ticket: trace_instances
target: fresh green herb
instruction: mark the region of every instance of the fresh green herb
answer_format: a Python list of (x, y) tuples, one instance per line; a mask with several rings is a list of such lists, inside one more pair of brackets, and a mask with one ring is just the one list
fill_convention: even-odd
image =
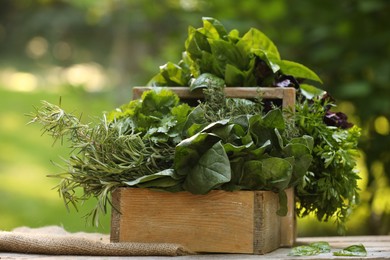
[[(305, 245), (294, 247), (288, 255), (293, 256), (310, 256), (317, 255), (323, 253), (328, 253), (332, 250), (328, 242), (315, 242), (308, 245)], [(334, 252), (333, 253), (334, 256), (354, 256), (363, 257), (367, 256), (367, 252), (365, 248), (362, 244), (358, 244), (360, 245), (352, 245), (341, 250)]]
[[(177, 96), (168, 90), (156, 90), (145, 93), (141, 100), (133, 101), (119, 109), (108, 114), (108, 120), (105, 115), (98, 124), (93, 126), (83, 124), (77, 117), (67, 113), (59, 107), (46, 102), (32, 114), (32, 122), (43, 124), (43, 131), (52, 136), (56, 140), (67, 137), (71, 148), (75, 151), (65, 163), (64, 172), (50, 176), (62, 179), (57, 188), (67, 207), (69, 203), (77, 207), (78, 202), (94, 197), (98, 199), (97, 207), (89, 214), (97, 224), (99, 212), (106, 213), (109, 195), (116, 187), (125, 186), (129, 183), (135, 185), (142, 186), (142, 182), (149, 181), (149, 185), (161, 187), (168, 186), (172, 188), (176, 182), (170, 178), (170, 172), (165, 170), (172, 168), (176, 142), (181, 141), (181, 134), (184, 121), (191, 110), (187, 105), (180, 104)], [(82, 195), (76, 191), (82, 188)]]
[[(289, 139), (298, 136), (306, 135), (313, 138), (312, 163), (302, 178), (296, 179), (297, 213), (302, 217), (314, 213), (319, 220), (327, 221), (331, 216), (336, 219), (339, 233), (345, 233), (345, 223), (352, 209), (359, 200), (357, 181), (359, 177), (356, 168), (357, 145), (361, 130), (348, 122), (346, 117), (343, 113), (329, 111), (335, 102), (326, 99), (328, 94), (310, 83), (322, 83), (318, 75), (308, 68), (300, 64), (282, 59), (277, 47), (265, 34), (258, 30), (253, 28), (241, 36), (237, 30), (227, 31), (220, 22), (212, 18), (203, 18), (203, 26), (197, 29), (190, 27), (181, 61), (174, 67), (171, 62), (161, 68), (161, 72), (148, 83), (155, 86), (172, 86), (181, 85), (188, 86), (192, 89), (199, 88), (206, 88), (205, 94), (210, 90), (210, 84), (232, 86), (295, 87), (298, 91), (295, 118), (295, 125), (287, 123), (288, 130), (283, 135)], [(207, 122), (221, 120), (226, 114), (223, 109), (210, 106), (204, 114)], [(197, 124), (187, 131), (191, 134), (197, 133), (205, 120), (198, 119)], [(193, 114), (201, 114), (199, 109), (194, 109)], [(223, 100), (223, 96), (219, 96), (213, 99)], [(217, 101), (209, 104), (219, 105)], [(274, 109), (267, 106), (265, 110)]]
[(364, 246), (365, 245), (360, 244), (358, 245), (353, 245), (336, 252), (333, 253), (333, 255), (338, 256), (350, 256), (365, 257), (367, 256), (367, 252)]
[(303, 134), (314, 137), (313, 159), (312, 163), (304, 178), (298, 185), (296, 191), (298, 200), (297, 213), (302, 217), (314, 212), (319, 220), (327, 220), (331, 217), (335, 217), (338, 225), (339, 233), (345, 232), (344, 225), (350, 213), (350, 209), (354, 207), (359, 201), (357, 182), (360, 178), (355, 168), (356, 164), (355, 158), (358, 156), (357, 145), (360, 135), (360, 129), (356, 126), (346, 129), (326, 125), (323, 119), (327, 111), (326, 107), (331, 106), (332, 103), (323, 104), (324, 100), (316, 98), (315, 99), (302, 101), (297, 103), (295, 117), (297, 126)]
[[(271, 110), (263, 116), (257, 112), (262, 111), (261, 105), (250, 102), (239, 102), (235, 99), (220, 98), (223, 93), (223, 88), (212, 84), (205, 91), (206, 101), (201, 104), (190, 114), (183, 130), (189, 137), (176, 145), (173, 167), (170, 171), (171, 175), (164, 175), (164, 179), (172, 182), (172, 186), (176, 186), (178, 180), (183, 183), (182, 188), (195, 194), (207, 194), (211, 189), (238, 190), (270, 190), (280, 193), (281, 208), (277, 213), (284, 216), (287, 212), (284, 189), (295, 185), (302, 179), (311, 163), (312, 158), (311, 153), (313, 146), (313, 139), (309, 136), (304, 136), (288, 139), (283, 136), (287, 125), (280, 109)], [(162, 178), (159, 172), (149, 177), (142, 177), (138, 180), (125, 183), (131, 186), (141, 187), (139, 184), (142, 179), (142, 187), (169, 188), (165, 181), (162, 186), (157, 186), (154, 178)]]
[[(202, 74), (211, 74), (223, 81), (226, 86), (295, 86), (299, 84), (285, 77), (287, 75), (300, 80), (304, 79), (322, 83), (318, 75), (304, 65), (294, 62), (286, 60), (282, 60), (275, 44), (262, 32), (254, 28), (252, 28), (242, 36), (239, 36), (239, 32), (235, 29), (229, 32), (224, 27), (218, 20), (206, 16), (203, 20), (203, 27), (197, 29), (192, 27), (189, 28), (188, 37), (185, 42), (185, 50), (182, 55), (182, 60), (177, 64), (170, 62), (160, 67), (160, 72), (149, 81), (148, 85), (159, 86), (189, 86), (195, 80), (202, 80)], [(309, 96), (322, 91), (311, 85), (306, 85), (304, 94)]]

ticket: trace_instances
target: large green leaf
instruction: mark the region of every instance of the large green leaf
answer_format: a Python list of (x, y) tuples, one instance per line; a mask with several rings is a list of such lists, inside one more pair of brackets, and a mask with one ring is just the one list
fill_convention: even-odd
[(280, 57), (272, 53), (268, 53), (267, 51), (260, 49), (254, 49), (253, 48), (252, 53), (258, 57), (267, 64), (270, 69), (271, 69), (273, 73), (275, 73), (280, 70), (280, 66), (278, 65), (280, 60)]
[(204, 33), (208, 38), (217, 39), (221, 38), (226, 40), (227, 38), (228, 40), (228, 34), (225, 28), (222, 23), (221, 23), (217, 20), (211, 17), (204, 17), (202, 18), (203, 24), (203, 28), (200, 29), (202, 33)]
[(225, 84), (224, 80), (218, 77), (213, 74), (209, 73), (204, 73), (202, 74), (191, 82), (190, 86), (190, 90), (192, 91), (199, 88), (207, 88), (215, 86), (224, 86)]
[(229, 182), (231, 178), (231, 171), (228, 157), (225, 152), (222, 143), (219, 141), (204, 153), (201, 156), (195, 165), (189, 170), (184, 182), (183, 188), (188, 191), (195, 194), (206, 194), (211, 190), (217, 188), (223, 184)]
[(219, 137), (212, 134), (206, 133), (199, 133), (186, 139), (185, 139), (176, 146), (175, 151), (174, 164), (174, 168), (177, 174), (182, 175), (187, 175), (190, 170), (195, 166), (203, 154), (212, 147), (212, 146), (221, 139)]
[(181, 181), (175, 177), (175, 174), (173, 169), (167, 169), (160, 172), (150, 175), (146, 175), (138, 178), (132, 181), (125, 182), (123, 183), (129, 186), (136, 186), (142, 188), (164, 188), (171, 187), (176, 185)]
[(301, 64), (291, 61), (285, 60), (281, 60), (279, 61), (275, 61), (279, 66), (283, 74), (288, 75), (294, 76), (294, 77), (303, 79), (307, 79), (315, 81), (322, 83), (322, 81), (317, 74), (307, 67)]
[(327, 92), (319, 88), (315, 87), (311, 85), (305, 84), (300, 84), (300, 88), (301, 92), (305, 97), (309, 99), (313, 99), (315, 97), (320, 97), (326, 93)]
[(278, 59), (280, 59), (280, 55), (277, 48), (273, 42), (263, 33), (257, 29), (253, 28), (251, 28), (248, 32), (244, 34), (240, 40), (238, 41), (237, 46), (239, 48), (245, 53), (250, 53), (255, 49), (259, 49), (271, 54), (277, 58)]

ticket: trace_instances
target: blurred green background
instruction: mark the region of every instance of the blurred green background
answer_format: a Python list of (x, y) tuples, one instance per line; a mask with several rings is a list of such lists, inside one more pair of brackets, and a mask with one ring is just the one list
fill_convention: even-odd
[[(61, 172), (51, 161), (61, 162), (61, 156), (66, 158), (71, 152), (66, 145), (54, 144), (52, 139), (42, 134), (38, 125), (25, 125), (30, 120), (26, 115), (44, 100), (58, 104), (61, 97), (62, 108), (81, 115), (84, 122), (94, 122), (102, 113), (128, 101), (131, 97), (131, 87), (145, 84), (158, 71), (158, 67), (168, 61), (177, 62), (180, 58), (189, 25), (201, 27), (201, 16), (211, 16), (221, 21), (229, 31), (235, 27), (243, 33), (253, 26), (260, 29), (276, 43), (283, 58), (304, 64), (318, 73), (324, 82), (324, 86), (339, 102), (339, 110), (345, 111), (351, 120), (364, 129), (361, 145), (361, 157), (359, 161), (361, 197), (361, 204), (353, 213), (348, 224), (348, 235), (390, 234), (390, 79), (390, 30), (390, 2), (386, 0), (302, 1), (288, 0), (115, 0), (1, 0), (0, 5), (0, 230), (9, 230), (22, 225), (34, 227), (49, 225), (60, 225), (70, 231), (95, 231), (108, 233), (110, 228), (109, 216), (104, 217), (99, 228), (93, 227), (82, 218), (92, 206), (93, 201), (88, 201), (76, 211), (67, 212), (54, 187), (59, 181), (45, 175)], [(332, 222), (319, 224), (314, 218), (298, 219), (298, 233), (302, 236), (319, 236), (336, 234), (336, 227)]]

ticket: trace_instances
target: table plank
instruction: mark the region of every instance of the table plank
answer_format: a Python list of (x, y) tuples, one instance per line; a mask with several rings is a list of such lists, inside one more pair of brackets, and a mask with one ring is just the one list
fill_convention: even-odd
[[(85, 256), (61, 256), (39, 255), (32, 255), (0, 252), (0, 259), (63, 259), (89, 260), (92, 259), (130, 259), (134, 260), (161, 259), (168, 259), (173, 260), (178, 259), (182, 260), (207, 259), (240, 259), (244, 260), (249, 259), (268, 259), (272, 260), (281, 259), (291, 260), (320, 259), (346, 259), (351, 260), (362, 259), (366, 260), (377, 259), (390, 259), (390, 236), (349, 236), (345, 237), (312, 237), (298, 238), (296, 245), (308, 244), (313, 242), (324, 241), (329, 242), (332, 248), (332, 252), (314, 256), (296, 257), (287, 255), (291, 250), (291, 248), (280, 248), (272, 252), (265, 255), (228, 254), (215, 254), (195, 255), (175, 257), (157, 257), (153, 256), (147, 257), (107, 257)], [(341, 249), (348, 246), (361, 243), (365, 246), (368, 254), (367, 257), (339, 257), (333, 256), (333, 252)]]

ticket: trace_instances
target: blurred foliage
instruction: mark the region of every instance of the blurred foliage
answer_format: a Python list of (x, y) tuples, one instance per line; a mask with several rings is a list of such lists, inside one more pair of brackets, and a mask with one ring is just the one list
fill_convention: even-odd
[(362, 160), (360, 167), (365, 178), (362, 182), (362, 206), (357, 210), (368, 225), (361, 229), (366, 234), (381, 234), (390, 232), (390, 189), (390, 151), (388, 147), (390, 143), (390, 59), (390, 33), (388, 29), (390, 6), (389, 0), (359, 0), (331, 1), (315, 0), (308, 1), (284, 0), (250, 0), (238, 2), (234, 0), (104, 0), (26, 0), (20, 1), (2, 0), (0, 6), (0, 69), (12, 68), (40, 75), (52, 67), (68, 68), (75, 64), (96, 63), (105, 71), (108, 79), (105, 83), (105, 88), (111, 88), (115, 94), (117, 104), (126, 102), (130, 97), (130, 87), (144, 84), (158, 71), (158, 67), (169, 60), (179, 60), (189, 25), (200, 27), (202, 16), (212, 16), (221, 21), (229, 30), (235, 28), (242, 32), (253, 26), (263, 31), (274, 41), (283, 57), (307, 65), (319, 74), (324, 82), (324, 86), (340, 103), (340, 107), (365, 131), (361, 142)]

